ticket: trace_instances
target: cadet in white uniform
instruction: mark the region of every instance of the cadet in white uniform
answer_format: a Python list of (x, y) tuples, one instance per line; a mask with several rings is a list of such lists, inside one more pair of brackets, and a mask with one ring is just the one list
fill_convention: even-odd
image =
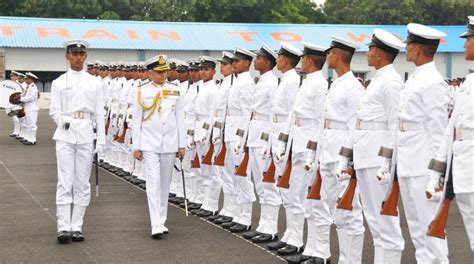
[(39, 108), (37, 103), (38, 101), (38, 90), (35, 82), (39, 78), (31, 72), (27, 72), (25, 80), (27, 87), (25, 95), (21, 97), (20, 101), (24, 104), (25, 114), (25, 126), (27, 131), (24, 136), (23, 144), (28, 145), (36, 145), (37, 121), (38, 112)]
[[(466, 231), (470, 241), (470, 248), (474, 253), (474, 184), (472, 172), (472, 168), (474, 160), (474, 73), (471, 73), (456, 91), (453, 113), (446, 129), (437, 154), (435, 158), (439, 161), (450, 164), (452, 173), (448, 176), (453, 178), (453, 188), (458, 206), (462, 216)], [(468, 30), (460, 35), (461, 38), (467, 38), (464, 45), (465, 51), (465, 58), (469, 61), (474, 61), (474, 16), (469, 16)], [(435, 194), (435, 190), (439, 188), (440, 177), (442, 173), (430, 171), (430, 179), (426, 189), (427, 196), (433, 199), (441, 195)], [(451, 162), (449, 162), (448, 158), (452, 158)]]
[(166, 82), (168, 67), (165, 55), (159, 55), (148, 60), (145, 65), (149, 72), (149, 76), (152, 82), (138, 88), (133, 113), (133, 143), (134, 157), (138, 160), (143, 160), (146, 180), (146, 188), (153, 240), (161, 238), (162, 234), (168, 232), (165, 223), (167, 218), (168, 198), (172, 172), (175, 157), (183, 158), (185, 153), (185, 130), (183, 104), (183, 99), (180, 94), (177, 86)]
[[(16, 137), (19, 136), (20, 132), (20, 122), (18, 116), (15, 115), (11, 117), (13, 122), (14, 128), (13, 132), (8, 136), (12, 137)], [(10, 80), (14, 81), (20, 84), (19, 79), (19, 77), (20, 73), (16, 71), (12, 70), (10, 74)], [(6, 109), (6, 113), (9, 114), (11, 111), (18, 110), (19, 107), (11, 109)]]
[(224, 223), (221, 225), (233, 232), (243, 232), (250, 229), (253, 203), (256, 199), (253, 184), (249, 175), (245, 177), (235, 175), (235, 169), (240, 163), (243, 157), (243, 150), (245, 138), (244, 135), (238, 136), (237, 133), (238, 128), (242, 130), (249, 121), (251, 100), (255, 89), (255, 84), (249, 71), (252, 60), (256, 55), (248, 50), (243, 48), (237, 47), (234, 52), (233, 63), (234, 71), (239, 75), (229, 91), (228, 105), (226, 121), (225, 137), (225, 141), (228, 146), (225, 163), (225, 168), (234, 175), (234, 187), (237, 197), (235, 204), (236, 210), (236, 214), (232, 222)]
[[(294, 103), (301, 82), (301, 78), (296, 71), (295, 68), (299, 61), (302, 54), (300, 50), (288, 43), (283, 42), (278, 53), (277, 65), (277, 69), (282, 72), (281, 81), (278, 86), (272, 97), (271, 116), (272, 123), (271, 144), (272, 156), (275, 167), (275, 175), (279, 181), (285, 167), (287, 158), (291, 147), (287, 144), (291, 139), (284, 143), (279, 140), (279, 137), (282, 132), (292, 135), (291, 131), (287, 131), (287, 121), (291, 111), (293, 110)], [(298, 245), (297, 241), (291, 240), (292, 232), (292, 228), (296, 222), (302, 219), (293, 219), (291, 213), (286, 213), (286, 229), (284, 234), (280, 241), (274, 242), (269, 244), (267, 249), (274, 250), (278, 250), (278, 254), (286, 255), (302, 251), (302, 245)], [(289, 190), (284, 188), (279, 188), (280, 194), (285, 211), (289, 212), (290, 203), (289, 202)], [(270, 149), (267, 149), (264, 154), (270, 153)], [(304, 221), (304, 215), (302, 220)]]
[(247, 239), (251, 239), (255, 243), (263, 243), (272, 241), (278, 238), (278, 216), (281, 200), (275, 181), (271, 182), (263, 182), (263, 176), (269, 167), (271, 159), (268, 155), (262, 159), (262, 151), (268, 147), (271, 124), (270, 114), (272, 96), (278, 85), (278, 79), (272, 71), (276, 64), (277, 54), (265, 44), (258, 52), (254, 64), (255, 69), (259, 71), (260, 77), (256, 85), (251, 105), (251, 116), (246, 118), (251, 121), (246, 123), (249, 126), (244, 128), (248, 133), (247, 145), (249, 149), (249, 160), (247, 172), (248, 177), (252, 176), (260, 204), (260, 219), (256, 230), (245, 233), (243, 237)]
[[(83, 70), (84, 61), (87, 57), (86, 50), (89, 44), (81, 40), (72, 40), (64, 44), (67, 49), (66, 57), (71, 69), (52, 82), (50, 116), (58, 126), (53, 137), (56, 142), (56, 152), (58, 172), (58, 181), (56, 194), (58, 239), (59, 243), (66, 243), (71, 240), (79, 242), (85, 240), (82, 232), (83, 218), (90, 201), (90, 186), (89, 181), (93, 156), (93, 152), (101, 152), (105, 145), (104, 122), (103, 90), (99, 82), (92, 76)], [(97, 128), (97, 143), (95, 151), (93, 144), (94, 135), (93, 126)]]
[[(302, 255), (291, 256), (286, 259), (290, 263), (298, 263), (306, 261), (313, 261), (317, 263), (323, 261), (323, 257), (319, 251), (319, 238), (329, 231), (329, 227), (324, 225), (320, 225), (316, 214), (313, 213), (312, 207), (314, 200), (306, 199), (307, 191), (307, 186), (311, 186), (316, 172), (304, 170), (308, 143), (317, 141), (317, 134), (322, 124), (322, 116), (325, 99), (328, 87), (328, 83), (321, 71), (326, 60), (326, 53), (327, 47), (323, 47), (309, 43), (303, 42), (304, 47), (301, 66), (303, 70), (307, 75), (302, 84), (297, 94), (291, 115), (287, 122), (287, 127), (293, 127), (293, 166), (291, 174), (289, 192), (289, 202), (292, 209), (288, 212), (293, 214), (292, 218), (301, 218), (300, 213), (305, 213), (307, 220), (308, 234), (305, 248)], [(295, 234), (294, 238), (301, 246), (303, 243), (303, 225), (304, 221), (299, 220), (299, 225), (294, 225)]]
[[(383, 159), (377, 155), (380, 146), (388, 147), (390, 141), (394, 140), (398, 126), (397, 113), (400, 95), (404, 83), (392, 64), (399, 51), (405, 45), (391, 33), (380, 29), (375, 29), (369, 47), (367, 55), (368, 65), (376, 68), (375, 74), (371, 81), (357, 110), (357, 118), (356, 127), (346, 147), (353, 150), (354, 165), (357, 176), (357, 183), (363, 208), (364, 215), (372, 234), (374, 246), (374, 263), (400, 263), (404, 244), (398, 216), (389, 216), (380, 214), (380, 207), (387, 191), (389, 185), (380, 185), (376, 178), (377, 170), (383, 164)], [(345, 157), (340, 160), (338, 171), (342, 172), (348, 168), (348, 161)], [(344, 177), (351, 177), (348, 175), (340, 175)]]
[[(411, 74), (406, 82), (401, 95), (398, 115), (399, 123), (396, 139), (391, 145), (397, 151), (396, 166), (401, 195), (411, 237), (416, 250), (416, 259), (418, 263), (449, 263), (447, 241), (426, 235), (427, 227), (436, 211), (437, 203), (426, 199), (424, 193), (425, 188), (429, 180), (429, 174), (428, 165), (430, 160), (437, 153), (443, 137), (443, 131), (447, 128), (449, 96), (449, 88), (441, 74), (437, 71), (433, 59), (440, 41), (446, 34), (435, 29), (419, 24), (411, 23), (407, 25), (408, 33), (406, 41), (407, 61), (413, 62), (416, 66), (415, 71)], [(376, 175), (383, 181), (392, 177), (390, 170), (390, 159), (386, 159)]]

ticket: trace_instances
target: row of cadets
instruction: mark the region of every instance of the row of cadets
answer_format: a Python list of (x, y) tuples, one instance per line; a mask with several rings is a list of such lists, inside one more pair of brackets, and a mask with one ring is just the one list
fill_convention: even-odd
[(166, 225), (169, 191), (175, 157), (183, 158), (185, 153), (185, 130), (183, 97), (181, 96), (177, 86), (166, 82), (167, 73), (169, 69), (166, 55), (158, 55), (146, 61), (145, 66), (148, 70), (148, 74), (151, 81), (137, 88), (136, 101), (133, 107), (133, 154), (136, 159), (144, 161), (143, 168), (145, 173), (147, 197), (151, 224), (151, 234), (154, 239), (159, 239), (164, 234), (169, 233)]
[[(214, 150), (213, 161), (216, 161), (217, 155), (223, 151), (225, 151), (224, 146), (224, 141), (225, 125), (229, 90), (233, 83), (234, 77), (232, 65), (233, 59), (232, 61), (233, 54), (229, 52), (224, 51), (221, 59), (218, 60), (220, 64), (220, 71), (223, 77), (222, 81), (218, 84), (217, 101), (215, 106), (212, 136), (212, 142), (214, 145)], [(223, 206), (217, 215), (209, 216), (208, 220), (212, 221), (217, 224), (231, 221), (235, 217), (234, 206), (236, 195), (233, 183), (233, 172), (232, 174), (222, 166), (214, 165), (213, 169), (217, 175), (220, 175), (220, 181), (216, 181), (215, 189), (217, 194), (217, 188), (222, 188), (223, 196)]]
[[(233, 63), (233, 68), (237, 76), (232, 86), (229, 91), (227, 115), (226, 119), (225, 140), (227, 146), (228, 146), (226, 155), (225, 168), (229, 172), (235, 175), (235, 169), (243, 158), (243, 152), (246, 139), (245, 134), (249, 133), (243, 128), (247, 127), (250, 120), (252, 98), (255, 91), (255, 84), (249, 70), (252, 61), (256, 54), (244, 48), (237, 47), (234, 52)], [(222, 227), (228, 229), (232, 232), (243, 232), (249, 230), (251, 225), (252, 207), (253, 203), (256, 199), (254, 191), (254, 187), (250, 177), (246, 177), (234, 176), (233, 180), (236, 196), (235, 205), (235, 214), (232, 222), (223, 223)], [(238, 134), (238, 130), (244, 132)]]
[[(246, 144), (249, 152), (249, 163), (247, 171), (247, 176), (250, 181), (250, 175), (252, 176), (256, 191), (259, 198), (260, 206), (260, 219), (256, 230), (245, 233), (243, 237), (251, 240), (256, 243), (263, 243), (271, 241), (277, 238), (278, 220), (278, 214), (281, 201), (276, 185), (272, 183), (262, 181), (264, 174), (270, 163), (270, 156), (262, 157), (262, 152), (269, 147), (272, 122), (270, 114), (272, 102), (272, 97), (275, 92), (278, 85), (278, 79), (273, 72), (278, 56), (272, 49), (265, 45), (263, 45), (260, 50), (256, 52), (256, 57), (254, 60), (254, 68), (258, 71), (260, 75), (254, 91), (251, 103), (251, 113), (244, 128), (248, 133)], [(262, 134), (264, 139), (262, 141)]]
[(200, 90), (195, 99), (194, 106), (195, 115), (194, 136), (195, 145), (200, 164), (200, 168), (196, 169), (198, 180), (198, 192), (202, 192), (203, 199), (201, 207), (190, 211), (198, 216), (204, 217), (217, 214), (218, 208), (218, 203), (221, 189), (219, 184), (220, 178), (217, 174), (212, 165), (203, 164), (202, 160), (210, 148), (215, 106), (217, 102), (217, 97), (218, 89), (214, 80), (215, 70), (217, 62), (214, 58), (207, 56), (201, 56), (199, 59), (200, 67), (199, 72), (202, 83)]

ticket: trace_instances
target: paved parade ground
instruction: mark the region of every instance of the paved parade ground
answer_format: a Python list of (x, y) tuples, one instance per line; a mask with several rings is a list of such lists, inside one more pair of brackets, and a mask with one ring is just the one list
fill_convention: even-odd
[[(286, 263), (282, 259), (260, 247), (248, 242), (244, 239), (195, 216), (186, 217), (184, 211), (170, 204), (167, 226), (171, 232), (159, 241), (151, 238), (149, 218), (145, 192), (142, 190), (100, 168), (100, 194), (97, 198), (93, 189), (91, 203), (85, 216), (84, 227), (85, 242), (60, 245), (56, 242), (55, 202), (56, 176), (56, 160), (54, 144), (51, 138), (56, 126), (49, 117), (46, 111), (40, 111), (38, 119), (38, 142), (36, 146), (26, 146), (7, 136), (12, 130), (12, 121), (2, 112), (0, 116), (0, 263), (200, 263)], [(452, 204), (447, 229), (451, 263), (472, 263), (472, 255), (459, 211), (455, 203)], [(406, 243), (402, 263), (415, 263), (414, 248), (409, 238), (405, 219), (402, 213), (402, 228)], [(363, 258), (363, 263), (373, 263), (373, 250), (370, 233), (366, 227)], [(337, 238), (334, 231), (331, 237), (333, 263), (337, 263)], [(259, 217), (259, 207), (255, 204), (253, 216), (253, 228), (255, 228)], [(284, 230), (284, 210), (280, 211), (280, 235)], [(91, 178), (92, 186), (96, 183), (93, 174)]]

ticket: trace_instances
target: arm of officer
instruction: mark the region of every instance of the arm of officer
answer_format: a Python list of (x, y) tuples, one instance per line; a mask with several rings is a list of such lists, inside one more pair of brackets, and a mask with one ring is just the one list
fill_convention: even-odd
[(398, 118), (397, 113), (398, 113), (401, 91), (403, 88), (403, 83), (398, 81), (393, 80), (389, 82), (383, 87), (382, 96), (383, 104), (387, 118), (387, 123), (390, 134), (389, 141), (389, 145), (384, 147), (393, 148), (393, 144), (395, 144), (397, 129), (398, 131)]
[[(186, 140), (186, 131), (184, 117), (184, 99), (183, 95), (180, 95), (176, 105), (176, 112), (175, 110), (176, 121), (178, 132), (177, 130), (178, 136), (178, 147), (184, 151), (184, 147), (185, 148), (187, 143)], [(134, 120), (136, 119), (140, 119), (138, 118), (134, 118)], [(183, 155), (184, 157), (184, 152)]]
[(100, 82), (96, 82), (95, 87), (96, 85), (96, 102), (95, 109), (93, 114), (93, 118), (96, 122), (97, 128), (96, 126), (97, 132), (97, 145), (106, 145), (105, 135), (104, 112), (104, 99), (103, 90)]
[(61, 124), (61, 120), (60, 122), (62, 112), (61, 105), (60, 87), (58, 84), (59, 80), (55, 80), (52, 82), (51, 91), (50, 107), (49, 114), (50, 116), (59, 127)]
[(432, 153), (436, 153), (441, 143), (443, 135), (448, 123), (448, 113), (449, 93), (449, 89), (447, 84), (439, 82), (428, 87), (424, 93), (424, 97), (426, 121), (426, 131), (428, 131), (431, 144)]
[(133, 141), (132, 148), (133, 152), (142, 150), (140, 145), (141, 139), (141, 134), (143, 114), (143, 110), (139, 103), (138, 102), (138, 89), (135, 97), (135, 101), (133, 105), (133, 108), (132, 112), (134, 117), (132, 120), (132, 128), (133, 126), (132, 135)]
[(241, 87), (241, 88), (239, 96), (242, 114), (242, 119), (240, 128), (244, 130), (244, 134), (241, 141), (240, 146), (241, 147), (243, 147), (243, 145), (248, 133), (248, 129), (250, 124), (251, 110), (252, 97), (252, 93), (255, 88), (255, 84), (253, 83), (249, 83)]
[(32, 84), (30, 84), (26, 94), (22, 97), (20, 99), (21, 102), (25, 103), (33, 101), (37, 98), (37, 89), (36, 85)]

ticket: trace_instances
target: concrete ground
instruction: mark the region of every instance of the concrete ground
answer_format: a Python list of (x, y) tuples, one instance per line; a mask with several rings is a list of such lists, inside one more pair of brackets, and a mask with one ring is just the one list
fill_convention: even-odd
[[(200, 263), (285, 263), (281, 258), (263, 248), (248, 242), (244, 239), (195, 216), (186, 217), (183, 210), (170, 204), (167, 226), (171, 232), (161, 240), (152, 240), (150, 234), (150, 226), (145, 192), (100, 168), (100, 194), (97, 198), (93, 189), (91, 203), (85, 218), (84, 232), (86, 237), (86, 242), (60, 245), (56, 243), (55, 203), (56, 171), (56, 160), (54, 143), (51, 139), (55, 126), (45, 111), (41, 111), (38, 120), (39, 133), (37, 146), (25, 146), (8, 136), (12, 129), (12, 121), (4, 114), (0, 113), (0, 263)], [(451, 263), (471, 263), (473, 257), (458, 208), (453, 202), (447, 228)], [(409, 236), (404, 216), (401, 212), (403, 232), (406, 242), (402, 263), (415, 263), (414, 248)], [(367, 227), (364, 244), (363, 263), (373, 263), (373, 249), (370, 233)], [(337, 238), (333, 229), (331, 240), (332, 246), (333, 263), (337, 263)], [(280, 212), (280, 235), (285, 231), (284, 210)], [(254, 208), (253, 221), (255, 228), (258, 221), (259, 209), (257, 204)], [(90, 181), (94, 186), (94, 177)]]

